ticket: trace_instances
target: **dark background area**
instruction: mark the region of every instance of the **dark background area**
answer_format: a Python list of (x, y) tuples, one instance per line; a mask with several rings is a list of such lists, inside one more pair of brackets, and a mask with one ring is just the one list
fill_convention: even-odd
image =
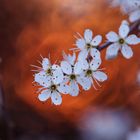
[[(92, 88), (89, 92), (81, 91), (79, 97), (72, 97), (68, 95), (63, 97), (63, 102), (61, 106), (54, 106), (49, 99), (45, 104), (38, 101), (36, 91), (38, 87), (34, 87), (32, 83), (33, 79), (30, 64), (38, 65), (37, 60), (41, 60), (40, 55), (41, 53), (46, 58), (50, 52), (52, 62), (62, 59), (62, 50), (69, 52), (69, 48), (72, 48), (75, 41), (73, 35), (77, 32), (83, 33), (85, 28), (89, 28), (93, 30), (94, 35), (100, 34), (104, 36), (109, 30), (117, 31), (121, 21), (127, 17), (121, 14), (119, 8), (112, 9), (106, 1), (98, 0), (79, 0), (75, 1), (71, 0), (51, 0), (53, 1), (45, 0), (0, 0), (0, 106), (0, 139), (5, 140), (70, 140), (68, 139), (77, 140), (81, 139), (85, 140), (85, 136), (89, 136), (89, 140), (94, 138), (96, 140), (110, 140), (106, 137), (102, 138), (97, 136), (95, 129), (86, 126), (95, 120), (88, 121), (91, 116), (102, 116), (100, 120), (104, 120), (107, 113), (107, 118), (111, 117), (110, 120), (114, 121), (114, 114), (117, 114), (119, 120), (126, 123), (127, 128), (124, 128), (125, 132), (116, 138), (116, 140), (125, 140), (128, 133), (138, 127), (140, 123), (140, 94), (140, 75), (138, 79), (138, 76), (140, 69), (140, 65), (139, 57), (140, 49), (139, 45), (133, 47), (134, 56), (131, 60), (126, 60), (120, 55), (117, 59), (109, 61), (104, 59), (105, 54), (105, 50), (102, 51), (102, 56), (103, 62), (102, 67), (105, 67), (109, 78), (107, 82), (103, 83), (101, 88), (97, 91)], [(123, 121), (122, 118), (129, 121)], [(115, 128), (120, 126), (115, 125)], [(110, 121), (106, 124), (109, 125)], [(95, 126), (98, 124), (92, 124)], [(86, 133), (87, 131), (91, 133)]]

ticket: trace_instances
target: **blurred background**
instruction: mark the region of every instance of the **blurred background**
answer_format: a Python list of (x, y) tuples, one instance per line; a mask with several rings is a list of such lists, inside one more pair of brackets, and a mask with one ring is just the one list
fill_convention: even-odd
[(102, 67), (105, 68), (109, 78), (107, 82), (103, 83), (101, 88), (97, 91), (92, 88), (89, 92), (81, 91), (79, 97), (72, 97), (68, 95), (63, 96), (63, 102), (61, 106), (54, 106), (49, 99), (45, 104), (38, 101), (36, 92), (37, 88), (32, 84), (33, 78), (33, 72), (31, 72), (32, 67), (30, 67), (31, 64), (38, 65), (37, 60), (41, 60), (40, 53), (43, 57), (47, 57), (50, 53), (52, 62), (62, 59), (62, 53), (63, 49), (68, 54), (70, 48), (74, 47), (75, 39), (73, 35), (77, 32), (83, 33), (85, 28), (89, 28), (93, 30), (94, 35), (100, 34), (104, 36), (108, 31), (112, 30), (117, 32), (122, 20), (127, 18), (127, 16), (122, 14), (119, 8), (112, 8), (109, 3), (105, 0), (51, 0), (0, 0), (0, 140), (129, 140), (140, 140), (140, 86), (140, 61), (139, 57), (140, 53), (140, 46), (133, 46), (134, 56), (131, 60), (126, 60), (120, 55), (117, 59), (108, 61), (104, 59), (105, 57), (105, 50), (102, 51), (102, 58), (103, 60)]

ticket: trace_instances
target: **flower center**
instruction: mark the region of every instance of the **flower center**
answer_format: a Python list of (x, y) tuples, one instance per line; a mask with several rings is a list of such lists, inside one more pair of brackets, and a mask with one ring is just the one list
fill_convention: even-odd
[(86, 75), (89, 76), (92, 74), (92, 69), (91, 71), (90, 69), (86, 71)]
[(51, 91), (52, 89), (53, 91), (57, 89), (56, 85), (52, 85), (51, 87)]
[(46, 74), (51, 75), (51, 69), (50, 68), (46, 70)]
[(92, 47), (90, 43), (88, 43), (87, 42), (86, 47), (88, 50)]
[(70, 74), (70, 79), (73, 80), (77, 79), (76, 78), (76, 77), (73, 73), (71, 76)]
[(119, 43), (122, 44), (126, 43), (125, 42), (125, 40), (121, 38), (120, 40), (119, 38)]

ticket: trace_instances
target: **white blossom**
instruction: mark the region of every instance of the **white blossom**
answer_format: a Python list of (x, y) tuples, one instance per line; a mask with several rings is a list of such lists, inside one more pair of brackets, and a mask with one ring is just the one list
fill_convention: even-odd
[(80, 38), (77, 38), (76, 43), (76, 45), (80, 51), (79, 55), (78, 56), (78, 60), (86, 59), (90, 53), (90, 57), (91, 56), (94, 58), (98, 58), (96, 59), (100, 58), (100, 53), (98, 49), (97, 48), (101, 42), (102, 40), (102, 36), (100, 35), (98, 35), (93, 38), (93, 34), (91, 30), (90, 29), (86, 29), (84, 33), (84, 37), (82, 37), (78, 32), (78, 34)]
[(43, 58), (42, 63), (41, 62), (42, 67), (34, 66), (38, 68), (38, 74), (37, 72), (34, 76), (34, 81), (40, 85), (41, 86), (43, 87), (39, 88), (38, 92), (40, 92), (39, 96), (38, 94), (38, 99), (43, 102), (50, 98), (51, 98), (52, 102), (56, 105), (60, 105), (62, 102), (61, 93), (65, 94), (69, 93), (69, 87), (64, 81), (64, 75), (62, 71), (60, 66), (55, 64), (51, 65), (51, 64), (48, 58)]
[(83, 67), (81, 62), (79, 61), (75, 63), (72, 65), (68, 62), (64, 60), (64, 61), (61, 62), (61, 68), (65, 75), (65, 78), (66, 84), (67, 82), (70, 88), (70, 90), (69, 94), (73, 96), (77, 96), (79, 93), (79, 85), (77, 84), (80, 84), (84, 90), (88, 90), (90, 88), (88, 84), (89, 84), (89, 82), (86, 78), (81, 75), (82, 71), (83, 71), (82, 67)]
[(101, 85), (97, 82), (100, 81), (98, 82), (103, 82), (107, 80), (107, 76), (103, 71), (102, 73), (102, 69), (99, 68), (101, 64), (101, 59), (94, 59), (90, 62), (89, 62), (86, 60), (85, 60), (81, 62), (82, 64), (83, 73), (81, 74), (88, 82), (88, 86), (89, 86), (88, 88), (92, 87), (91, 86), (92, 84), (95, 89), (96, 89), (94, 82), (96, 82), (96, 84), (100, 86)]
[(120, 6), (122, 12), (129, 15), (129, 20), (132, 22), (134, 22), (140, 19), (140, 0), (113, 0), (112, 2), (112, 6)]
[(132, 132), (128, 135), (127, 140), (140, 140), (140, 129), (139, 127), (136, 131)]
[(140, 38), (138, 38), (135, 34), (129, 35), (128, 35), (130, 31), (130, 27), (129, 26), (126, 22), (122, 22), (122, 23), (119, 29), (119, 35), (116, 33), (112, 31), (109, 32), (106, 36), (107, 40), (112, 43), (107, 49), (106, 54), (106, 58), (108, 59), (113, 58), (117, 56), (119, 51), (121, 52), (123, 56), (127, 59), (131, 58), (133, 56), (133, 52), (130, 46), (128, 45), (135, 45), (139, 43), (140, 43)]
[(134, 22), (140, 19), (140, 9), (138, 9), (130, 13), (129, 20), (132, 22)]
[(48, 87), (43, 89), (39, 95), (38, 94), (38, 98), (41, 102), (45, 102), (47, 99), (51, 98), (53, 104), (54, 103), (55, 105), (59, 105), (63, 102), (62, 101), (61, 93), (66, 94), (70, 93), (69, 92), (69, 86), (64, 83), (57, 84), (57, 85), (53, 83), (50, 83), (52, 84)]
[(42, 63), (42, 68), (40, 68), (39, 73), (36, 73), (35, 76), (35, 82), (36, 82), (40, 85), (45, 87), (49, 87), (53, 81), (54, 84), (58, 84), (62, 82), (64, 77), (63, 78), (63, 73), (59, 65), (53, 64), (52, 66), (48, 58), (43, 58)]

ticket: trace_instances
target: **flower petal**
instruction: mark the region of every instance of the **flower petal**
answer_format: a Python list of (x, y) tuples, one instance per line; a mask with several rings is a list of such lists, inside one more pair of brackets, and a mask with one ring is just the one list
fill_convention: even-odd
[(93, 59), (90, 64), (90, 68), (94, 71), (98, 69), (101, 64), (101, 59)]
[(94, 72), (93, 73), (93, 78), (97, 79), (98, 81), (103, 82), (106, 80), (107, 80), (107, 76), (104, 72), (98, 71)]
[(70, 89), (68, 85), (64, 83), (61, 83), (57, 88), (60, 93), (67, 94), (70, 92)]
[(115, 42), (119, 40), (119, 36), (117, 35), (118, 34), (112, 31), (110, 31), (107, 35), (106, 33), (106, 38), (111, 42)]
[(106, 59), (111, 59), (115, 58), (118, 54), (119, 48), (120, 50), (120, 45), (118, 43), (114, 43), (112, 44), (107, 48), (106, 55)]
[(74, 73), (77, 74), (81, 74), (83, 71), (88, 69), (89, 67), (89, 62), (88, 64), (87, 60), (81, 60), (83, 61), (78, 61), (74, 66)]
[(87, 58), (88, 54), (88, 52), (85, 48), (84, 50), (80, 51), (78, 55), (78, 61), (81, 61)]
[(65, 75), (63, 79), (63, 83), (68, 83), (69, 81), (70, 80), (68, 75)]
[(134, 35), (129, 35), (126, 39), (125, 41), (127, 41), (125, 42), (131, 45), (135, 45), (140, 43), (140, 37), (139, 39), (136, 35), (132, 34)]
[(79, 61), (75, 63), (74, 68), (74, 73), (77, 74), (81, 74), (83, 72), (83, 68), (82, 63), (83, 62)]
[(61, 69), (59, 65), (54, 64), (54, 66), (53, 64), (51, 68), (54, 70), (59, 69)]
[(95, 59), (101, 59), (100, 52), (100, 51), (95, 48), (92, 48), (90, 53), (94, 60)]
[(55, 85), (56, 83), (56, 85), (62, 82), (64, 77), (63, 73), (60, 67), (58, 68), (53, 70), (52, 80)]
[(74, 65), (74, 63), (76, 59), (76, 54), (74, 52), (73, 55), (68, 54), (67, 56), (65, 53), (66, 52), (63, 52), (63, 56), (64, 60), (68, 62), (72, 65)]
[(129, 26), (129, 22), (127, 20), (123, 20), (121, 24), (125, 24)]
[(67, 62), (66, 61), (62, 61), (61, 64), (61, 68), (64, 73), (69, 75), (70, 74), (72, 73), (72, 69), (71, 65)]
[(81, 48), (81, 50), (85, 48), (86, 44), (85, 40), (83, 39), (79, 39), (76, 41), (76, 45), (80, 50)]
[(60, 105), (62, 102), (62, 98), (60, 94), (56, 91), (55, 91), (51, 94), (51, 98), (52, 102), (56, 105)]
[(84, 33), (84, 36), (86, 43), (90, 43), (92, 40), (92, 31), (90, 29), (86, 29)]
[(47, 70), (50, 66), (50, 62), (48, 58), (43, 58), (42, 63), (43, 70)]
[(140, 20), (140, 10), (135, 10), (137, 11), (132, 12), (129, 17), (129, 20), (132, 22), (134, 22), (138, 20), (139, 18)]
[(84, 90), (89, 90), (91, 88), (91, 84), (92, 84), (90, 79), (82, 76), (83, 77), (80, 76), (76, 78), (78, 79), (77, 80), (80, 85), (81, 85)]
[(121, 24), (121, 25), (119, 29), (119, 33), (120, 37), (124, 38), (127, 37), (128, 34), (130, 30), (129, 26), (126, 24)]
[(93, 46), (97, 46), (101, 43), (102, 39), (102, 36), (100, 35), (96, 35), (98, 36), (95, 36), (91, 42), (92, 47)]
[(38, 95), (38, 99), (43, 102), (47, 100), (49, 97), (50, 99), (51, 93), (51, 91), (47, 89), (48, 90), (44, 90)]
[(68, 62), (72, 65), (74, 65), (74, 63), (76, 59), (76, 54), (74, 52), (73, 55), (68, 55)]
[(82, 60), (81, 62), (82, 68), (83, 70), (87, 70), (89, 67), (89, 62), (88, 64), (87, 60)]
[(69, 92), (71, 96), (77, 96), (79, 93), (79, 87), (77, 83), (75, 82), (77, 81), (71, 81), (69, 87), (70, 85), (70, 92)]
[(133, 55), (133, 51), (132, 51), (131, 47), (130, 47), (126, 44), (125, 43), (122, 47), (121, 51), (123, 55), (126, 59), (130, 59)]
[(34, 75), (36, 76), (34, 77), (35, 79), (34, 78), (35, 82), (36, 82), (42, 86), (47, 87), (49, 87), (51, 84), (51, 76), (47, 76), (45, 72), (43, 71), (40, 72)]

